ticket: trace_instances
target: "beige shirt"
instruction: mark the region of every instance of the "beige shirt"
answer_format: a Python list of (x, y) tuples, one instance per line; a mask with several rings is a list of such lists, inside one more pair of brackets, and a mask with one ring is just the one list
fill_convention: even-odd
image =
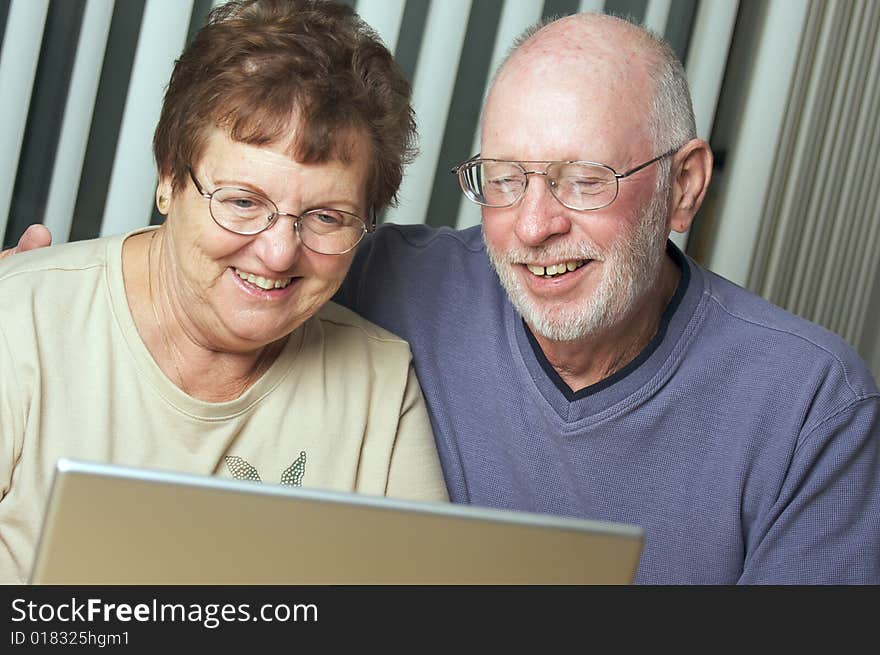
[(166, 379), (139, 336), (126, 299), (121, 268), (123, 235), (111, 238), (68, 244), (0, 261), (0, 583), (27, 581), (56, 461), (59, 457), (185, 472), (430, 501), (446, 500), (447, 496), (424, 401), (414, 373), (408, 343), (331, 302), (293, 333), (273, 366), (237, 400), (213, 404), (190, 397)]

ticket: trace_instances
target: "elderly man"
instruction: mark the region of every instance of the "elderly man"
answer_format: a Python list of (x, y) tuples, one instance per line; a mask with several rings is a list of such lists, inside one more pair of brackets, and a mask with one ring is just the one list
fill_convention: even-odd
[(483, 206), (483, 227), (457, 231), (387, 226), (359, 254), (343, 300), (362, 314), (411, 341), (451, 495), (455, 501), (639, 524), (646, 530), (646, 545), (636, 579), (644, 583), (880, 583), (880, 398), (871, 374), (847, 345), (827, 331), (788, 314), (696, 265), (667, 241), (670, 231), (686, 231), (703, 200), (712, 170), (710, 146), (696, 137), (690, 98), (682, 67), (667, 46), (632, 24), (602, 15), (578, 15), (553, 22), (523, 39), (497, 74), (484, 107), (480, 155), (456, 168), (467, 197)]
[(483, 229), (433, 230), (424, 226), (384, 226), (360, 251), (339, 300), (411, 342), (451, 497), (458, 502), (639, 524), (647, 534), (636, 582), (672, 584), (745, 583), (880, 583), (880, 395), (866, 366), (839, 338), (772, 305), (699, 267), (667, 241), (670, 230), (686, 231), (705, 196), (713, 162), (709, 145), (695, 136), (691, 103), (682, 68), (669, 48), (637, 26), (607, 16), (583, 14), (558, 20), (525, 36), (497, 73), (482, 118), (482, 153), (456, 168), (465, 195), (483, 206)]

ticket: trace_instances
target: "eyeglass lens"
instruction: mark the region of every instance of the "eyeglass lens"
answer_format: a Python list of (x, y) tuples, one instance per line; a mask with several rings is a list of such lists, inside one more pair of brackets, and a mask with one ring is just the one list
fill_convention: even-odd
[[(364, 222), (353, 214), (334, 209), (319, 209), (306, 212), (296, 220), (296, 226), (299, 237), (305, 246), (314, 251), (325, 254), (341, 254), (349, 251), (359, 243), (366, 231)], [(210, 205), (211, 215), (219, 225), (233, 232), (244, 235), (254, 235), (268, 228), (278, 216), (278, 208), (267, 198), (259, 194), (242, 189), (227, 187), (218, 188), (211, 196)]]
[(512, 162), (476, 161), (463, 166), (459, 173), (460, 182), (464, 191), (471, 200), (479, 204), (491, 207), (504, 207), (512, 205), (521, 198), (526, 188), (529, 175), (537, 174), (545, 176), (552, 194), (567, 207), (578, 210), (598, 209), (612, 203), (617, 193), (617, 180), (613, 172), (604, 166), (585, 163), (552, 163), (542, 170), (528, 171), (518, 164)]

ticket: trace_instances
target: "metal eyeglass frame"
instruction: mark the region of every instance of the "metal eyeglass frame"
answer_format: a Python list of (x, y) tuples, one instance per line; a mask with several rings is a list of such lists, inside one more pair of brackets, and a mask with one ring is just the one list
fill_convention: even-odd
[[(371, 206), (370, 211), (371, 216), (369, 224), (359, 216), (347, 211), (329, 208), (319, 208), (306, 211), (302, 215), (286, 212), (281, 212), (273, 201), (263, 194), (252, 190), (239, 187), (219, 187), (211, 192), (206, 192), (196, 178), (191, 167), (186, 167), (191, 179), (199, 195), (209, 200), (209, 213), (216, 224), (223, 229), (235, 234), (246, 236), (253, 236), (268, 229), (277, 222), (278, 217), (287, 216), (293, 219), (295, 232), (303, 246), (315, 253), (325, 255), (343, 255), (355, 249), (363, 239), (365, 235), (375, 230), (377, 220), (375, 208)], [(362, 231), (357, 241), (350, 247), (340, 252), (328, 253), (322, 252), (306, 244), (301, 235), (301, 222), (303, 217), (309, 214), (319, 213), (323, 211), (331, 211), (341, 213), (355, 218), (362, 224)], [(268, 217), (265, 225), (256, 231), (250, 232), (240, 232), (232, 229), (220, 223), (211, 210), (211, 202), (215, 193), (222, 189), (234, 189), (263, 198), (275, 211)]]
[[(466, 197), (477, 205), (493, 208), (502, 208), (509, 207), (520, 201), (525, 194), (527, 188), (529, 175), (540, 175), (545, 176), (545, 181), (553, 197), (561, 204), (567, 208), (576, 211), (595, 211), (609, 206), (615, 201), (619, 194), (619, 182), (652, 164), (674, 154), (682, 147), (678, 146), (622, 173), (618, 173), (610, 166), (596, 162), (581, 160), (531, 160), (517, 161), (486, 158), (481, 158), (479, 153), (451, 169), (451, 173), (458, 177), (460, 186)], [(615, 180), (615, 189), (613, 197), (605, 204), (587, 209), (582, 209), (570, 206), (561, 200), (555, 193), (555, 186), (547, 176), (549, 167), (557, 164), (561, 165), (572, 164), (584, 164), (604, 168), (611, 172)], [(494, 162), (512, 164), (521, 169), (526, 180), (518, 196), (509, 203), (502, 205), (492, 205), (479, 202), (469, 193), (462, 174), (463, 168), (478, 162)], [(527, 170), (522, 164), (545, 164), (544, 170)]]

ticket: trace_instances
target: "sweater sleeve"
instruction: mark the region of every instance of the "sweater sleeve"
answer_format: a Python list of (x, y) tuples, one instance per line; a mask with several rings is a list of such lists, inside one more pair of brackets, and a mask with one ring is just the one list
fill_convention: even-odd
[(391, 497), (413, 500), (430, 501), (447, 501), (448, 496), (434, 439), (423, 396), (413, 367), (410, 364), (405, 394), (402, 402), (397, 432), (391, 456), (386, 493)]
[(857, 399), (808, 430), (800, 439), (778, 497), (746, 537), (746, 553), (740, 584), (880, 584), (880, 399), (873, 395)]

